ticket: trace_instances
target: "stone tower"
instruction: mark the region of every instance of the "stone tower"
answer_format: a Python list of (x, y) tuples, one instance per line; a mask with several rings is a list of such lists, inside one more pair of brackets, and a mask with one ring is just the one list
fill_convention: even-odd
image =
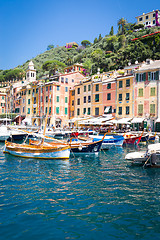
[(26, 80), (30, 82), (32, 82), (36, 80), (36, 69), (34, 69), (34, 62), (33, 64), (32, 59), (29, 63), (28, 68), (26, 72)]

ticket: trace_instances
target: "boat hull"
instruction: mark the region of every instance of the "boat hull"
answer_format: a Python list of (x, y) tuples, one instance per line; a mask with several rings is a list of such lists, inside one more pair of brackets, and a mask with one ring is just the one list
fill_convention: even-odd
[(82, 143), (73, 143), (75, 142), (71, 143), (70, 147), (71, 145), (71, 152), (76, 153), (95, 153), (99, 152), (100, 149), (102, 145), (102, 141), (96, 141), (98, 142)]
[[(122, 146), (124, 141), (124, 137), (123, 136), (113, 135), (108, 135), (110, 136), (106, 136), (103, 141), (102, 145), (102, 149), (108, 149), (114, 146)], [(92, 136), (93, 140), (96, 141), (97, 141), (103, 138), (103, 136)]]
[(21, 144), (10, 143), (8, 144), (6, 144), (5, 147), (4, 153), (8, 153), (15, 156), (20, 157), (27, 158), (46, 159), (69, 159), (70, 154), (70, 150), (69, 146), (63, 146), (60, 148), (47, 147), (37, 146), (31, 146), (27, 145), (19, 146)]

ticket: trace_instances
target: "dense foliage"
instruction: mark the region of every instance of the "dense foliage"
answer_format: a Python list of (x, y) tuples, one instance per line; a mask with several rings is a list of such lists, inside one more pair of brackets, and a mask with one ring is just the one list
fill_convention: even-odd
[[(148, 58), (153, 59), (160, 59), (160, 34), (158, 34), (142, 38), (141, 37), (148, 34), (160, 31), (160, 27), (156, 27), (152, 28), (144, 29), (143, 25), (139, 25), (128, 23), (125, 19), (121, 18), (118, 22), (118, 32), (115, 36), (112, 26), (109, 34), (102, 38), (101, 34), (99, 34), (99, 37), (94, 39), (94, 43), (90, 43), (87, 39), (81, 42), (82, 46), (69, 48), (64, 47), (57, 47), (55, 48), (51, 45), (48, 46), (49, 50), (39, 55), (32, 59), (35, 65), (37, 72), (38, 79), (46, 73), (51, 73), (50, 74), (63, 69), (65, 65), (70, 65), (74, 63), (83, 63), (85, 68), (87, 69), (87, 72), (92, 74), (96, 73), (98, 66), (101, 70), (101, 72), (116, 69), (122, 68), (128, 64), (129, 62), (134, 63), (137, 61), (141, 62)], [(26, 63), (21, 66), (19, 66), (15, 69), (11, 70), (0, 71), (0, 81), (12, 79), (16, 77), (19, 78), (22, 76), (22, 72), (27, 69), (30, 59)], [(48, 66), (46, 62), (50, 63), (49, 68), (45, 67)], [(135, 38), (139, 38), (135, 41), (131, 40)], [(20, 71), (17, 74), (17, 68)], [(59, 65), (56, 65), (57, 61)], [(53, 68), (53, 71), (50, 69)]]

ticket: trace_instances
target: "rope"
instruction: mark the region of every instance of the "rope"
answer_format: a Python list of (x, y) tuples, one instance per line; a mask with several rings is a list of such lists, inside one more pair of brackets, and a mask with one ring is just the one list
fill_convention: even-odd
[(151, 157), (151, 153), (145, 162), (143, 166), (143, 169), (145, 167), (148, 161)]

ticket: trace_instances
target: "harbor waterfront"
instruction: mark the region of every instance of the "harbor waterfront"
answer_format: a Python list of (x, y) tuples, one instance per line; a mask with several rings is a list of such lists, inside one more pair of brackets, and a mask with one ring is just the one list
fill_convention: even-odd
[[(108, 151), (100, 151), (99, 154), (87, 154), (72, 155), (69, 160), (47, 160), (25, 159), (8, 155), (3, 153), (4, 147), (4, 143), (0, 143), (0, 224), (1, 240), (6, 239), (52, 239), (146, 239), (158, 239), (160, 234), (160, 169), (151, 169), (140, 167), (132, 167), (125, 159), (126, 154), (135, 150), (135, 147), (114, 147)], [(136, 151), (145, 150), (147, 146), (137, 146)]]

